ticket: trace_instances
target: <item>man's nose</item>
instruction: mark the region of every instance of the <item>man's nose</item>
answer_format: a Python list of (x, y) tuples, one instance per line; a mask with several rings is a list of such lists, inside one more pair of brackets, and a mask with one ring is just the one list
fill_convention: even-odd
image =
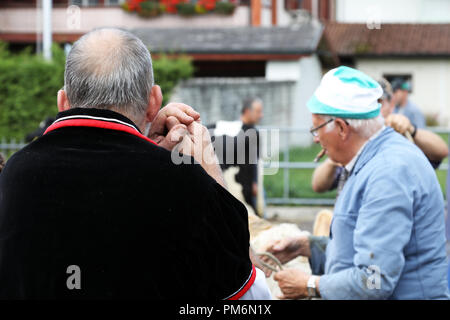
[(314, 136), (313, 138), (313, 142), (317, 144), (320, 143), (320, 139), (319, 136)]

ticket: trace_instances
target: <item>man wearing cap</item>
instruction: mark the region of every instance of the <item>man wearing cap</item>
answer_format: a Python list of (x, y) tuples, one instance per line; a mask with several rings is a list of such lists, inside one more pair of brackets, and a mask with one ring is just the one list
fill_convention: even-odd
[(411, 91), (411, 83), (400, 78), (398, 78), (392, 81), (393, 97), (393, 102), (395, 106), (394, 113), (405, 115), (411, 122), (415, 128), (425, 128), (426, 124), (425, 118), (423, 114), (420, 110), (418, 106), (412, 102), (409, 98), (409, 94)]
[[(416, 128), (407, 117), (402, 114), (394, 113), (393, 94), (392, 88), (390, 84), (386, 79), (383, 78), (378, 81), (383, 90), (383, 94), (378, 100), (381, 105), (380, 113), (385, 120), (385, 125), (389, 126), (399, 133), (407, 137), (418, 146), (429, 160), (434, 169), (438, 168), (442, 162), (447, 156), (449, 151), (446, 142), (440, 136), (430, 131), (423, 128)], [(312, 187), (314, 191), (319, 193), (329, 191), (338, 187), (342, 168), (339, 164), (328, 158), (314, 170), (312, 181)]]
[(292, 240), (286, 251), (290, 252), (284, 262), (297, 254), (309, 254), (312, 270), (324, 274), (310, 276), (298, 270), (286, 269), (277, 273), (274, 278), (279, 284), (284, 298), (292, 299), (319, 296), (325, 299), (446, 299), (450, 298), (447, 286), (447, 267), (445, 249), (444, 208), (442, 193), (431, 165), (420, 150), (389, 127), (385, 127), (380, 112), (380, 105), (377, 100), (383, 93), (378, 83), (363, 73), (349, 67), (340, 67), (327, 72), (308, 104), (314, 127), (311, 131), (316, 143), (320, 143), (332, 160), (342, 164), (348, 177), (335, 206), (329, 241), (320, 258), (320, 250)]

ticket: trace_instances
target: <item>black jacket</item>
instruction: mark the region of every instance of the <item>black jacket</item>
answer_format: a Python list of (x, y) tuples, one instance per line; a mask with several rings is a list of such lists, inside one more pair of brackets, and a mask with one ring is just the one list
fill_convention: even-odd
[[(82, 298), (221, 299), (241, 296), (254, 279), (255, 272), (248, 255), (249, 241), (247, 214), (245, 207), (215, 181), (197, 164), (174, 164), (171, 160), (171, 153), (146, 140), (130, 120), (114, 111), (93, 109), (72, 109), (59, 114), (47, 133), (12, 156), (0, 176), (0, 298)], [(68, 284), (74, 274), (70, 266), (79, 266), (81, 289), (69, 289)], [(184, 158), (192, 163), (192, 157)]]

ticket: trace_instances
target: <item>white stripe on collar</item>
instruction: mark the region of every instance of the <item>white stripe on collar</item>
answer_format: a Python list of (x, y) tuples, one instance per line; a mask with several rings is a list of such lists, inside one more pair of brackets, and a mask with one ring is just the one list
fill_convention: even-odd
[(61, 121), (70, 119), (83, 118), (95, 120), (106, 121), (110, 122), (114, 122), (125, 125), (134, 129), (138, 132), (140, 133), (140, 132), (134, 125), (127, 123), (123, 121), (112, 118), (97, 117), (93, 116), (85, 115), (74, 115), (72, 116), (68, 116), (60, 118), (54, 121), (54, 123), (60, 122)]

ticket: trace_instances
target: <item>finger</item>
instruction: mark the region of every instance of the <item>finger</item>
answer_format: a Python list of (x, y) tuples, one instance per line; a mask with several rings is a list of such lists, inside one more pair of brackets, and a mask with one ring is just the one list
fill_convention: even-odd
[(173, 108), (178, 109), (182, 111), (195, 120), (198, 120), (200, 117), (200, 113), (199, 113), (192, 108), (191, 106), (181, 103), (169, 103), (165, 108), (170, 107), (168, 108)]
[(274, 246), (275, 246), (280, 243), (281, 240), (276, 240), (271, 242), (267, 245), (267, 246), (263, 251), (273, 252)]
[(273, 246), (273, 250), (276, 251), (281, 251), (285, 250), (285, 249), (289, 242), (288, 239), (285, 239), (278, 241), (278, 243), (277, 243)]
[(173, 127), (169, 132), (165, 138), (159, 143), (160, 146), (168, 150), (172, 150), (178, 143), (182, 142), (187, 133), (187, 129), (185, 125), (181, 124), (178, 124)]
[(199, 139), (199, 142), (202, 141), (203, 137), (204, 130), (202, 125), (196, 122), (193, 122), (187, 126), (187, 128), (190, 134), (194, 137)]
[(169, 116), (166, 121), (166, 126), (169, 132), (173, 127), (174, 127), (179, 124), (180, 124), (180, 122), (177, 118), (173, 116)]
[(275, 274), (273, 278), (275, 281), (280, 282), (278, 281), (283, 280), (284, 276), (284, 274), (283, 270), (281, 271), (280, 271), (276, 273)]
[(167, 106), (160, 110), (155, 118), (152, 123), (151, 132), (154, 133), (163, 134), (167, 124), (166, 120), (170, 117), (174, 117), (181, 123), (188, 125), (194, 121), (195, 119), (188, 114), (174, 106)]

